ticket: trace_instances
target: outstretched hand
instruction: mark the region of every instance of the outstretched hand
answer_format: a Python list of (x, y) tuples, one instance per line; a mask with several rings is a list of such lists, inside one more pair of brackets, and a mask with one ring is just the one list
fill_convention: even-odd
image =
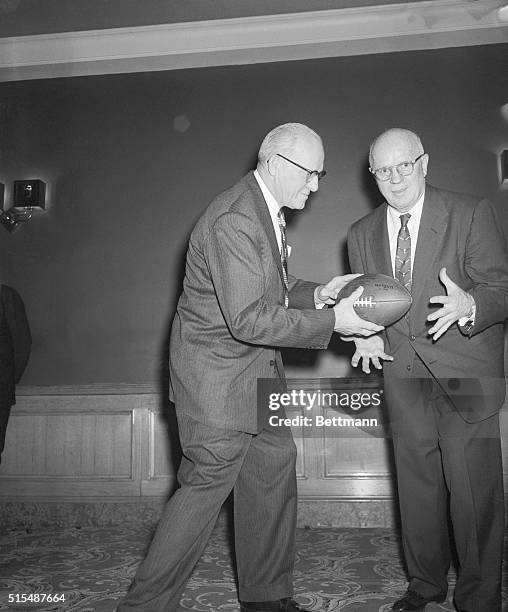
[(351, 365), (356, 368), (361, 360), (362, 366), (362, 371), (368, 374), (370, 373), (370, 362), (377, 370), (382, 369), (382, 364), (380, 360), (393, 361), (393, 357), (384, 352), (384, 341), (380, 335), (374, 335), (368, 338), (352, 337), (340, 337), (344, 342), (355, 342), (356, 350), (351, 359)]
[(459, 287), (448, 275), (444, 266), (439, 273), (439, 278), (446, 289), (447, 295), (434, 296), (430, 298), (430, 302), (434, 304), (442, 304), (441, 308), (427, 316), (427, 321), (437, 321), (428, 331), (435, 341), (444, 334), (451, 325), (460, 319), (470, 314), (474, 301), (472, 296)]

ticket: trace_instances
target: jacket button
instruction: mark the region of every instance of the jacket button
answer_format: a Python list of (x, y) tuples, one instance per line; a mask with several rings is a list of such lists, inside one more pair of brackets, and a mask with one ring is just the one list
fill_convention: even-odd
[(407, 365), (406, 368), (408, 371), (411, 371), (411, 365)]
[(275, 366), (275, 360), (270, 360), (270, 366)]
[(416, 340), (416, 336), (415, 335), (411, 335), (410, 338), (411, 341), (415, 341)]

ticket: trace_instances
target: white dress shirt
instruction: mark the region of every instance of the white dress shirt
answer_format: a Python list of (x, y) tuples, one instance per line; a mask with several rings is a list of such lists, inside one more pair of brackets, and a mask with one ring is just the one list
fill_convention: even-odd
[[(257, 170), (254, 170), (254, 176), (261, 190), (268, 208), (272, 222), (280, 254), (282, 247), (282, 242), (280, 226), (279, 225), (278, 214), (281, 208), (273, 195), (263, 181)], [(287, 244), (288, 256), (290, 256), (291, 252), (291, 246)]]
[[(395, 276), (395, 260), (397, 249), (397, 244), (398, 234), (401, 227), (400, 217), (401, 213), (391, 206), (387, 206), (387, 223), (390, 251), (390, 258), (392, 269), (392, 275)], [(424, 192), (419, 200), (408, 212), (411, 215), (408, 221), (407, 226), (411, 239), (411, 270), (413, 270), (414, 265), (416, 248), (420, 223), (423, 208), (424, 196)]]
[[(282, 247), (282, 243), (281, 232), (279, 224), (278, 215), (280, 208), (281, 208), (273, 195), (263, 181), (257, 170), (254, 170), (253, 174), (261, 190), (268, 208), (272, 222), (280, 254)], [(316, 287), (314, 294), (315, 307), (318, 309), (322, 309), (325, 305), (318, 297), (317, 293), (319, 287)], [(291, 246), (287, 244), (288, 258), (291, 253)]]
[[(389, 239), (390, 253), (390, 257), (392, 269), (392, 275), (395, 276), (395, 260), (397, 249), (398, 233), (400, 229), (401, 225), (400, 219), (401, 213), (394, 208), (388, 205), (387, 208), (387, 226)], [(419, 200), (408, 212), (411, 215), (408, 221), (407, 225), (411, 239), (411, 271), (413, 271), (419, 229), (423, 207), (425, 193), (423, 193)], [(458, 320), (458, 325), (463, 326), (469, 323), (474, 326), (476, 307), (473, 299), (472, 312), (470, 317), (465, 316)], [(446, 292), (443, 287), (443, 294)]]

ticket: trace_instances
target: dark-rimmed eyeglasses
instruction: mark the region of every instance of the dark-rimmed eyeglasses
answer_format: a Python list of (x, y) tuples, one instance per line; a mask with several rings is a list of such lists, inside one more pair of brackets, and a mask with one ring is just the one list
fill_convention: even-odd
[(315, 177), (320, 181), (326, 174), (326, 170), (317, 171), (319, 170), (310, 170), (297, 163), (281, 154), (275, 154), (288, 162), (301, 169), (305, 171), (308, 175), (306, 181), (309, 182)]
[(390, 179), (394, 170), (396, 170), (399, 175), (404, 176), (408, 176), (413, 173), (416, 162), (422, 158), (426, 153), (422, 153), (412, 161), (405, 161), (395, 165), (383, 167), (375, 169), (369, 168), (369, 171), (374, 175), (377, 180), (382, 181), (386, 181)]

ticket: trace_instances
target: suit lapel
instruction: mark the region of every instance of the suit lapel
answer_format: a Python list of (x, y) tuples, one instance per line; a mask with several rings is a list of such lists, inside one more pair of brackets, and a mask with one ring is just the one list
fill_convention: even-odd
[(418, 234), (417, 245), (414, 261), (412, 268), (412, 284), (413, 302), (418, 305), (432, 269), (432, 265), (435, 260), (435, 254), (439, 250), (439, 246), (442, 241), (446, 226), (446, 217), (447, 213), (445, 209), (442, 205), (437, 191), (431, 186), (427, 184)]
[(393, 272), (390, 255), (389, 241), (386, 218), (387, 204), (385, 203), (376, 209), (372, 222), (371, 233), (369, 242), (372, 256), (378, 272), (389, 276), (393, 276)]
[(269, 210), (263, 195), (254, 175), (251, 171), (247, 176), (248, 183), (254, 195), (254, 211), (258, 217), (259, 221), (265, 232), (269, 241), (273, 256), (282, 281), (284, 284), (284, 276), (282, 266), (282, 262), (277, 240)]

